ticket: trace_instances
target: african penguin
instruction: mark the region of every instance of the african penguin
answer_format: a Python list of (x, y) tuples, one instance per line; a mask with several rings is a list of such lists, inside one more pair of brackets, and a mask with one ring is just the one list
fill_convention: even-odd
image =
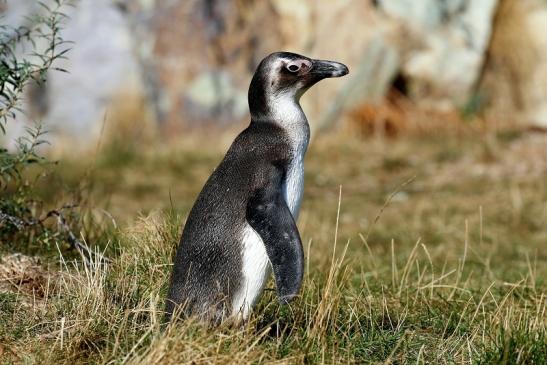
[(299, 213), (304, 181), (304, 156), (308, 146), (310, 134), (308, 122), (298, 101), (305, 91), (322, 79), (346, 75), (349, 69), (341, 63), (314, 59), (288, 52), (277, 52), (268, 56), (260, 62), (250, 84), (248, 98), (251, 116), (251, 124), (238, 135), (223, 159), (204, 186), (188, 216), (176, 254), (166, 304), (167, 319), (171, 319), (176, 312), (185, 316), (194, 315), (208, 322), (218, 323), (226, 318), (247, 319), (252, 308), (261, 294), (272, 269), (280, 302), (284, 304), (297, 295), (303, 278), (304, 262), (301, 239), (295, 222)]

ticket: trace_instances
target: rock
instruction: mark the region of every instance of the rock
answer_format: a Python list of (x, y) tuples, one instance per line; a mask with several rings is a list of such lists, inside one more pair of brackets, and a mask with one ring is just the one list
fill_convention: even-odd
[(526, 29), (529, 36), (529, 42), (527, 46), (531, 47), (535, 53), (534, 62), (531, 62), (533, 76), (528, 80), (528, 84), (524, 92), (526, 95), (525, 109), (526, 117), (531, 123), (543, 128), (547, 128), (547, 38), (541, 30), (547, 28), (547, 3), (544, 2), (540, 3), (536, 1), (537, 8), (526, 16)]
[(437, 0), (423, 0), (419, 1), (407, 0), (400, 0), (396, 1), (390, 0), (380, 0), (378, 3), (380, 8), (390, 15), (402, 19), (403, 21), (416, 27), (427, 29), (432, 29), (441, 25), (443, 12), (445, 6), (448, 6), (448, 3), (452, 4), (451, 9), (457, 4), (453, 3), (460, 3), (463, 1), (444, 1), (440, 2)]
[(470, 96), (481, 72), (492, 29), (492, 25), (498, 0), (488, 0), (474, 1), (458, 0), (438, 1), (434, 0), (420, 1), (399, 1), (381, 0), (380, 6), (388, 16), (395, 17), (404, 25), (403, 31), (400, 35), (402, 42), (408, 42), (409, 37), (421, 45), (409, 49), (405, 52), (402, 70), (409, 83), (411, 95), (415, 100), (432, 105), (463, 105)]
[(327, 129), (334, 124), (339, 117), (343, 110), (351, 109), (363, 102), (374, 103), (379, 101), (387, 92), (390, 85), (400, 66), (399, 52), (390, 44), (383, 42), (382, 37), (377, 37), (370, 42), (365, 49), (360, 60), (352, 68), (352, 75), (344, 86), (331, 100), (331, 102), (326, 104), (327, 108), (320, 119), (318, 127), (321, 130)]
[(247, 101), (247, 94), (242, 91), (237, 89), (232, 82), (230, 75), (224, 71), (213, 71), (200, 74), (189, 86), (184, 96), (186, 105), (185, 109), (192, 114), (192, 119), (209, 120), (214, 120), (218, 123), (228, 123), (242, 118), (247, 115), (248, 110)]
[(541, 30), (547, 27), (547, 2), (536, 0), (502, 0), (496, 22), (495, 29), (489, 51), (490, 56), (485, 66), (485, 71), (481, 85), (481, 89), (488, 99), (489, 112), (496, 115), (492, 116), (499, 120), (529, 124), (542, 128), (547, 128), (547, 39)]
[(247, 118), (247, 106), (246, 95), (251, 76), (262, 57), (279, 48), (281, 44), (281, 37), (277, 23), (278, 18), (268, 1), (255, 1), (214, 0), (203, 2), (159, 2), (151, 19), (151, 31), (155, 36), (152, 67), (156, 75), (158, 85), (164, 94), (159, 121), (170, 128), (179, 128), (183, 126), (195, 126), (205, 123), (218, 122), (225, 124), (239, 122)]
[(69, 7), (65, 10), (69, 17), (63, 31), (63, 39), (74, 42), (66, 59), (56, 61), (55, 66), (67, 70), (68, 73), (50, 71), (44, 88), (29, 87), (28, 104), (23, 108), (30, 112), (23, 116), (19, 116), (18, 120), (11, 122), (8, 140), (12, 140), (22, 133), (22, 126), (26, 119), (41, 121), (50, 132), (48, 137), (50, 141), (56, 136), (61, 136), (65, 139), (77, 139), (79, 143), (72, 143), (70, 147), (95, 145), (108, 109), (117, 107), (111, 104), (117, 94), (134, 95), (138, 98), (142, 91), (139, 67), (133, 54), (133, 45), (130, 29), (120, 10), (107, 0), (80, 0), (74, 8)]

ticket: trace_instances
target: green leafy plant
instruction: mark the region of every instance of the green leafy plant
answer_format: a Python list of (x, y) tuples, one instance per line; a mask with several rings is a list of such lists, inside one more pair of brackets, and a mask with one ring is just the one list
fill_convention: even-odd
[[(67, 204), (58, 209), (48, 210), (44, 209), (45, 204), (37, 198), (35, 189), (45, 169), (53, 163), (40, 153), (40, 146), (48, 143), (45, 138), (46, 132), (40, 123), (27, 127), (25, 135), (17, 139), (13, 149), (0, 147), (0, 186), (2, 197), (0, 201), (0, 242), (9, 242), (48, 245), (66, 242), (89, 259), (93, 254), (73, 232), (72, 227), (79, 219), (74, 209), (76, 204)], [(22, 102), (26, 88), (33, 83), (40, 85), (47, 82), (48, 71), (67, 71), (55, 66), (57, 60), (63, 59), (69, 50), (69, 42), (62, 38), (61, 34), (67, 15), (62, 11), (72, 4), (66, 0), (52, 0), (48, 2), (39, 2), (39, 13), (26, 16), (28, 25), (14, 27), (0, 24), (0, 133), (6, 135), (6, 125), (16, 121), (19, 115), (26, 115)]]
[(66, 7), (72, 5), (66, 0), (53, 0), (48, 3), (40, 1), (41, 14), (32, 14), (26, 17), (28, 25), (23, 25), (16, 27), (5, 25), (0, 25), (0, 130), (5, 134), (5, 126), (9, 119), (16, 119), (16, 112), (21, 112), (21, 99), (24, 91), (30, 82), (45, 83), (48, 70), (66, 71), (54, 66), (55, 61), (64, 58), (66, 53), (70, 50), (68, 41), (63, 40), (61, 33), (67, 16), (63, 11)]

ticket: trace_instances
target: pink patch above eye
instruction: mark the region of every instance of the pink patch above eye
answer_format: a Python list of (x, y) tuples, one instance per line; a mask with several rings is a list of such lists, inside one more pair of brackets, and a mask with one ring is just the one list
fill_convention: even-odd
[(306, 68), (311, 68), (311, 62), (306, 60), (302, 60), (301, 65), (301, 67)]

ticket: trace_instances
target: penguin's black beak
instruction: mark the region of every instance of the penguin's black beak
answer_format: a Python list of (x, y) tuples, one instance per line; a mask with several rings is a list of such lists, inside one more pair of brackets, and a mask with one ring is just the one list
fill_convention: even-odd
[(332, 61), (322, 60), (312, 60), (312, 66), (311, 73), (320, 78), (328, 78), (346, 76), (349, 72), (348, 67), (341, 63)]

